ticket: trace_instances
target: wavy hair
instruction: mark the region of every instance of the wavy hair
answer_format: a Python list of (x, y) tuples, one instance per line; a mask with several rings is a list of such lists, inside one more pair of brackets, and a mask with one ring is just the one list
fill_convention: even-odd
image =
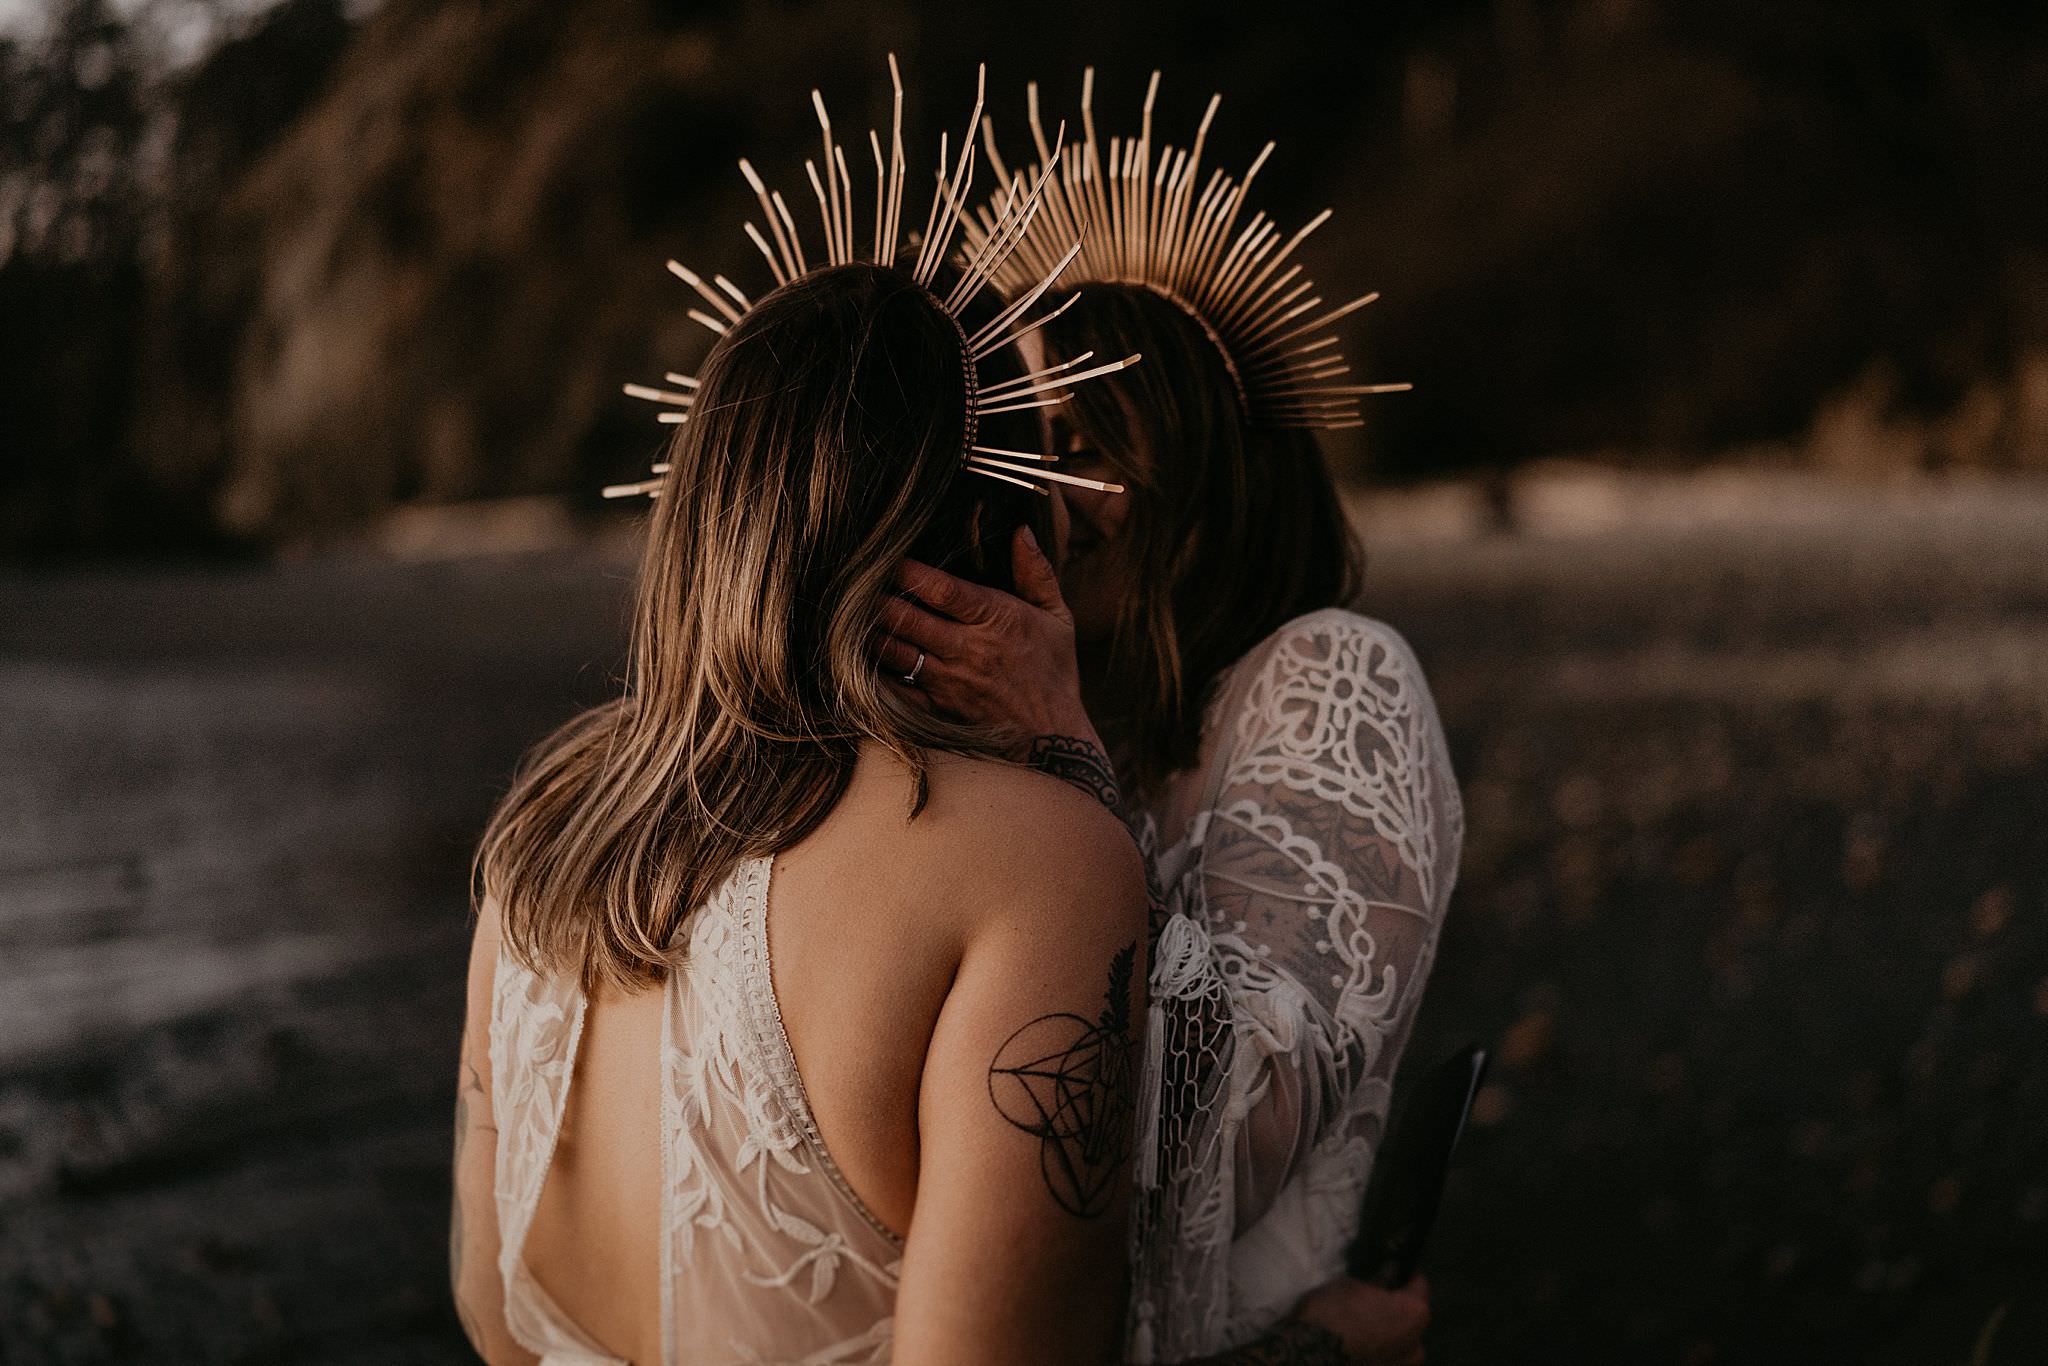
[[(498, 902), (507, 948), (532, 969), (630, 988), (659, 981), (681, 960), (684, 923), (745, 858), (782, 851), (812, 832), (846, 791), (863, 742), (884, 746), (917, 775), (912, 815), (924, 804), (925, 749), (993, 755), (1001, 740), (906, 707), (880, 682), (869, 644), (897, 562), (908, 554), (1005, 587), (1010, 535), (1045, 500), (987, 479), (960, 477), (966, 401), (960, 333), (931, 295), (895, 269), (849, 264), (812, 273), (764, 297), (711, 349), (690, 420), (677, 429), (640, 566), (624, 694), (576, 717), (532, 750), (487, 826), (473, 865), (473, 896)], [(985, 362), (983, 380), (1005, 377)]]
[(1343, 512), (1319, 445), (1309, 430), (1253, 428), (1218, 345), (1184, 308), (1146, 287), (1128, 284), (1089, 284), (1075, 305), (1046, 326), (1047, 348), (1059, 360), (1093, 349), (1098, 354), (1144, 353), (1145, 364), (1076, 390), (1063, 416), (1115, 469), (1133, 505), (1117, 547), (1136, 583), (1101, 654), (1087, 671), (1090, 708), (1114, 749), (1122, 777), (1141, 795), (1198, 758), (1205, 701), (1221, 672), (1288, 619), (1319, 608), (1352, 603), (1363, 587), (1364, 553)]

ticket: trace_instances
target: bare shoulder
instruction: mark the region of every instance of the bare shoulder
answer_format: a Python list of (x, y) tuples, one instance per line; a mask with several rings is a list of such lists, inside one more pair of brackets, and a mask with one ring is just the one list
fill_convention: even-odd
[(504, 951), (499, 908), (495, 898), (484, 897), (478, 905), (465, 977), (465, 1061), (472, 1066), (487, 1056), (487, 1047), (500, 954)]
[(930, 759), (930, 799), (925, 817), (958, 829), (984, 828), (1007, 833), (1011, 842), (1020, 848), (1042, 841), (1065, 842), (1078, 840), (1089, 846), (1130, 843), (1128, 833), (1114, 814), (1098, 798), (1059, 778), (1023, 765), (937, 752)]
[(497, 962), (503, 947), (503, 933), (500, 907), (495, 897), (487, 895), (478, 899), (473, 925), (469, 964), (469, 975), (473, 981), (480, 975), (487, 980), (495, 973)]
[(502, 937), (502, 913), (497, 897), (488, 893), (477, 899), (473, 925), (473, 943), (487, 949), (494, 956)]
[(985, 907), (991, 914), (1025, 911), (1057, 920), (1069, 915), (1127, 918), (1142, 927), (1145, 899), (1143, 861), (1127, 828), (1098, 799), (1067, 782), (1018, 765), (947, 754), (931, 755), (928, 804), (911, 824), (914, 838), (949, 885), (978, 893), (961, 904)]

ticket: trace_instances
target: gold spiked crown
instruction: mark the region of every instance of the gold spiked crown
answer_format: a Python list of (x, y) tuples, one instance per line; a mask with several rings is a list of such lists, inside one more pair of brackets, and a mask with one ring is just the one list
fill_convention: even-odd
[[(1050, 469), (1057, 457), (978, 444), (981, 417), (1064, 403), (1070, 385), (1123, 369), (1139, 360), (1137, 355), (1089, 367), (1092, 353), (1009, 380), (981, 385), (975, 363), (1019, 340), (1071, 305), (1077, 295), (1027, 322), (1025, 318), (1082, 250), (1078, 241), (1050, 254), (1044, 268), (1026, 278), (1013, 259), (1031, 232), (1059, 162), (1058, 138), (1044, 153), (1044, 169), (1029, 183), (1004, 176), (1006, 201), (1002, 212), (984, 216), (955, 281), (941, 298), (933, 283), (966, 216), (976, 159), (975, 137), (983, 121), (986, 68), (979, 75), (976, 101), (956, 158), (941, 134), (937, 181), (923, 233), (910, 238), (919, 249), (909, 275), (953, 322), (961, 341), (966, 394), (964, 469), (1044, 494), (1046, 480), (1120, 493), (1122, 486)], [(823, 137), (822, 165), (807, 160), (808, 179), (818, 203), (824, 235), (823, 269), (856, 261), (853, 181), (820, 92), (811, 92)], [(887, 162), (879, 132), (869, 132), (876, 174), (873, 262), (892, 269), (897, 265), (906, 174), (902, 134), (904, 89), (893, 53), (888, 59), (895, 97)], [(759, 200), (768, 233), (749, 220), (744, 231), (765, 258), (778, 288), (812, 271), (796, 222), (780, 192), (771, 191), (746, 159), (739, 168)], [(706, 307), (691, 307), (687, 316), (721, 337), (753, 306), (744, 292), (723, 274), (707, 280), (672, 259), (667, 269), (695, 291)], [(662, 423), (687, 423), (700, 383), (692, 376), (670, 372), (665, 387), (627, 383), (626, 394), (663, 405)], [(968, 306), (1000, 275), (1013, 286), (1002, 292), (1009, 302), (986, 324), (970, 335), (960, 321)], [(605, 487), (605, 498), (658, 494), (669, 465), (655, 463), (651, 480)]]
[[(1153, 145), (1153, 116), (1161, 75), (1152, 73), (1137, 137), (1110, 137), (1105, 154), (1095, 130), (1092, 66), (1084, 72), (1081, 106), (1083, 141), (1078, 153), (1062, 157), (1058, 140), (1048, 143), (1041, 121), (1037, 83), (1027, 87), (1029, 123), (1038, 159), (1028, 172), (1012, 174), (1001, 160), (989, 122), (981, 126), (998, 190), (963, 226), (964, 246), (970, 256), (1007, 234), (1018, 238), (991, 278), (1006, 295), (1029, 287), (1029, 282), (1078, 243), (1080, 252), (1067, 284), (1114, 283), (1140, 286), (1171, 301), (1194, 319), (1220, 353), (1250, 420), (1257, 425), (1330, 429), (1361, 426), (1360, 396), (1410, 389), (1408, 383), (1351, 384), (1333, 324), (1378, 298), (1374, 292), (1330, 308), (1291, 256), (1332, 214), (1327, 209), (1283, 241), (1281, 229), (1261, 210), (1237, 228), (1251, 184), (1276, 146), (1269, 141), (1240, 180), (1215, 169), (1196, 194), (1205, 144), (1222, 96), (1213, 96), (1188, 149)], [(1018, 229), (1017, 205), (1028, 198), (1038, 208)]]

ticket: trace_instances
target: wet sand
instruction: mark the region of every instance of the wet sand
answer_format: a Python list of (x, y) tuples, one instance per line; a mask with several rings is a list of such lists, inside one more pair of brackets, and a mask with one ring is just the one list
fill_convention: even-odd
[[(1376, 501), (1363, 512), (1375, 550), (1367, 609), (1407, 632), (1432, 676), (1467, 793), (1466, 866), (1411, 1060), (1426, 1061), (1468, 1036), (1495, 1040), (1499, 1063), (1454, 1180), (1430, 1266), (1439, 1308), (1432, 1359), (1453, 1362), (1965, 1362), (1988, 1326), (1993, 1363), (2048, 1356), (2048, 488), (2019, 485), (1843, 489), (1783, 476), (1624, 480), (1560, 475), (1533, 482), (1522, 535), (1485, 537), (1462, 489)], [(426, 564), (353, 554), (258, 570), (108, 571), (0, 583), (0, 1361), (420, 1362), (465, 1360), (444, 1291), (446, 1177), (468, 852), (519, 751), (608, 687), (620, 657), (629, 562), (615, 551), (567, 548)]]

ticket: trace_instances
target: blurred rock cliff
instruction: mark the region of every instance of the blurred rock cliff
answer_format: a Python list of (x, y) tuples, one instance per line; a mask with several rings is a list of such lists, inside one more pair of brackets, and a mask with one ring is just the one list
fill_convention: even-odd
[(703, 350), (660, 263), (674, 254), (758, 286), (765, 274), (737, 229), (751, 202), (733, 164), (742, 153), (792, 189), (816, 134), (804, 93), (819, 84), (853, 143), (885, 116), (884, 52), (902, 55), (921, 138), (964, 111), (975, 59), (988, 59), (997, 129), (1016, 136), (1025, 79), (1043, 79), (1052, 109), (1070, 105), (1083, 63), (1098, 64), (1104, 123), (1134, 118), (1147, 72), (1164, 67), (1163, 127), (1194, 119), (1212, 89), (1226, 93), (1216, 150), (1241, 165), (1268, 135), (1279, 139), (1266, 199), (1286, 219), (1338, 208), (1306, 254), (1330, 290), (1384, 290), (1350, 338), (1364, 372), (1419, 384), (1331, 454), (1349, 478), (1415, 479), (1569, 452), (1670, 464), (1762, 445), (1844, 471), (2048, 467), (2048, 114), (2048, 21), (2038, 6), (1884, 0), (1853, 6), (1758, 0), (1409, 0), (1383, 5), (990, 6), (897, 0), (684, 4), (676, 0), (402, 0), (213, 6), (218, 39), (177, 60), (160, 41), (172, 4), (58, 0), (38, 32), (0, 41), (0, 556), (250, 548), (349, 530), (401, 504), (590, 490), (642, 464), (660, 436), (616, 385), (694, 360)]

